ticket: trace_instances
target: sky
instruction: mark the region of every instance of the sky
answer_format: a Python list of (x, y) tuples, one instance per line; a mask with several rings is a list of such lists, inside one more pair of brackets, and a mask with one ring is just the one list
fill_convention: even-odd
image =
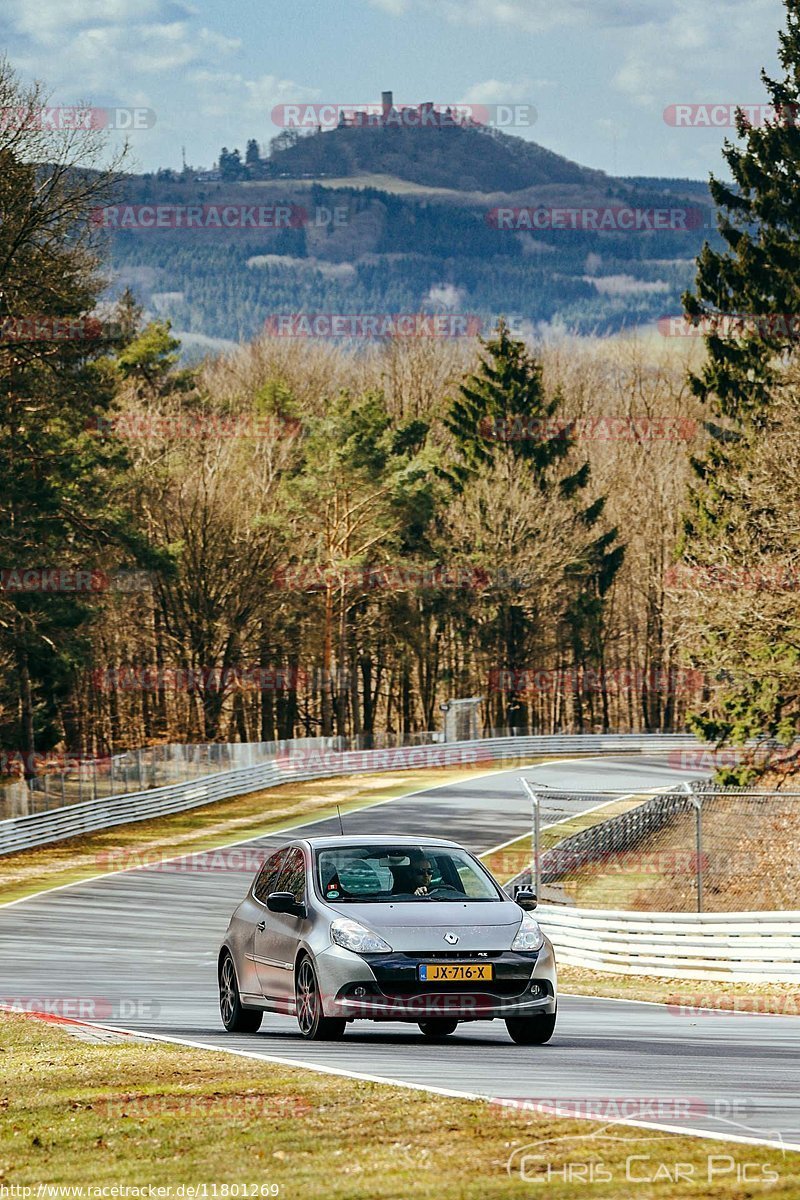
[(706, 178), (710, 172), (726, 175), (720, 151), (730, 128), (674, 127), (663, 116), (669, 105), (758, 104), (766, 99), (759, 70), (777, 74), (777, 35), (786, 14), (781, 0), (351, 0), (27, 0), (1, 0), (0, 44), (23, 81), (43, 80), (54, 104), (149, 108), (156, 114), (153, 125), (132, 133), (133, 169), (180, 168), (183, 146), (190, 165), (211, 167), (223, 145), (244, 150), (247, 138), (256, 138), (264, 149), (280, 130), (270, 117), (276, 105), (300, 102), (359, 104), (378, 101), (383, 90), (392, 90), (398, 102), (531, 104), (536, 109), (535, 124), (506, 129), (588, 166), (616, 174)]

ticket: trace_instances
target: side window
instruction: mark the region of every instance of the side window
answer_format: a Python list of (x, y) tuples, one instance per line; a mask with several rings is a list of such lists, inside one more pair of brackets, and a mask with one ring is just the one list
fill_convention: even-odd
[(253, 894), (261, 903), (265, 903), (269, 894), (278, 890), (276, 883), (287, 858), (289, 851), (285, 848), (278, 851), (267, 859), (263, 865), (254, 885)]
[(275, 891), (291, 892), (298, 903), (302, 903), (305, 897), (306, 883), (306, 876), (304, 856), (302, 850), (298, 848), (294, 848), (289, 851)]

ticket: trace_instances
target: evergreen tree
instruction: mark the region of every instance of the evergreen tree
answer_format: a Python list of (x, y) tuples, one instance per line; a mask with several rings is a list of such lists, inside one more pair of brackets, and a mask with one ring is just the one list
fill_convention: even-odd
[[(66, 734), (60, 709), (87, 655), (87, 635), (94, 608), (88, 576), (102, 582), (106, 570), (122, 561), (146, 561), (146, 548), (121, 497), (121, 481), (128, 462), (122, 445), (113, 438), (98, 437), (114, 396), (115, 383), (107, 355), (120, 339), (92, 314), (103, 282), (97, 273), (99, 258), (89, 217), (93, 208), (108, 202), (113, 178), (107, 170), (81, 171), (87, 163), (69, 140), (38, 133), (34, 120), (0, 133), (0, 312), (11, 333), (0, 346), (0, 564), (6, 573), (0, 593), (0, 661), (11, 665), (0, 683), (0, 744), (24, 750), (48, 749)], [(35, 114), (42, 104), (37, 90), (23, 91), (6, 65), (0, 64), (0, 108)], [(26, 571), (46, 571), (31, 588), (19, 582)]]
[[(763, 534), (755, 536), (762, 515), (753, 510), (750, 478), (764, 438), (780, 438), (786, 426), (785, 400), (792, 394), (789, 382), (796, 368), (800, 304), (800, 2), (785, 0), (788, 24), (779, 37), (780, 80), (761, 72), (775, 115), (760, 128), (750, 124), (741, 109), (737, 118), (738, 145), (726, 142), (723, 153), (734, 180), (732, 186), (712, 177), (709, 185), (718, 209), (718, 227), (727, 247), (717, 252), (706, 245), (698, 258), (695, 291), (683, 297), (688, 318), (711, 323), (705, 364), (690, 380), (695, 393), (726, 421), (726, 429), (709, 422), (710, 444), (704, 455), (693, 462), (696, 479), (691, 489), (680, 552), (687, 563), (700, 568), (725, 567), (729, 589), (756, 569), (774, 570), (767, 563), (756, 568), (753, 556), (769, 552)], [(705, 708), (691, 719), (696, 732), (712, 740), (743, 742), (762, 733), (790, 740), (797, 725), (797, 686), (775, 673), (775, 663), (795, 659), (799, 634), (797, 616), (788, 611), (759, 638), (756, 631), (734, 663), (729, 658), (742, 612), (736, 596), (726, 609), (701, 594), (693, 618), (702, 631), (693, 644), (694, 661), (721, 683)], [(782, 497), (774, 495), (773, 523)], [(780, 398), (782, 415), (779, 423), (775, 407)], [(722, 313), (738, 319), (722, 322)]]
[[(625, 556), (616, 528), (593, 534), (601, 521), (606, 501), (601, 497), (581, 508), (580, 497), (589, 483), (590, 469), (587, 460), (572, 470), (567, 462), (575, 443), (570, 422), (558, 415), (564, 402), (560, 394), (546, 395), (541, 364), (522, 342), (513, 339), (505, 322), (500, 322), (495, 337), (487, 342), (479, 370), (462, 384), (444, 421), (455, 440), (458, 460), (450, 475), (456, 491), (466, 488), (471, 479), (490, 471), (500, 486), (512, 476), (514, 466), (522, 466), (534, 490), (544, 497), (556, 496), (573, 508), (578, 534), (575, 557), (566, 570), (569, 596), (563, 616), (575, 668), (596, 667), (602, 673), (604, 600)], [(511, 725), (526, 725), (526, 710), (517, 693), (512, 672), (533, 665), (526, 661), (539, 620), (534, 597), (524, 595), (512, 600), (503, 597), (498, 606), (495, 634), (500, 658), (496, 668), (512, 673), (505, 706)], [(583, 728), (584, 718), (579, 686), (573, 690), (574, 717), (579, 728)], [(604, 725), (608, 722), (606, 691), (602, 685)], [(495, 574), (501, 581), (509, 564), (499, 563)]]
[(237, 180), (241, 178), (244, 173), (239, 150), (228, 151), (227, 147), (223, 147), (220, 152), (219, 161), (219, 171), (222, 179), (227, 180)]
[(698, 258), (695, 292), (683, 296), (687, 317), (712, 323), (722, 313), (742, 320), (737, 334), (736, 322), (724, 323), (706, 339), (709, 360), (693, 379), (694, 392), (704, 399), (712, 398), (719, 412), (741, 423), (753, 421), (758, 427), (769, 404), (771, 386), (779, 379), (782, 357), (796, 349), (800, 303), (800, 2), (785, 0), (787, 27), (780, 35), (779, 59), (785, 75), (775, 81), (762, 70), (762, 78), (776, 115), (762, 126), (751, 125), (741, 109), (736, 122), (741, 145), (726, 141), (723, 154), (734, 180), (732, 186), (711, 176), (709, 188), (718, 209), (718, 227), (727, 248), (717, 252), (706, 243)]

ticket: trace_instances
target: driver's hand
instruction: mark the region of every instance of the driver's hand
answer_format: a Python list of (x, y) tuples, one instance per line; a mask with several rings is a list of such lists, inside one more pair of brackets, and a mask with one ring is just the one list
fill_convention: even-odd
[(424, 895), (428, 893), (428, 890), (426, 886), (420, 886), (415, 890), (414, 895)]

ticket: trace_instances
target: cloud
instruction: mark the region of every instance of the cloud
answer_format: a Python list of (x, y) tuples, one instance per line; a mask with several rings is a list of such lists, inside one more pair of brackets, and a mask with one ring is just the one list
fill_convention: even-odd
[[(719, 33), (724, 32), (731, 17), (740, 14), (751, 19), (758, 9), (771, 15), (780, 10), (778, 0), (717, 0), (714, 5), (703, 5), (695, 0), (673, 0), (668, 4), (661, 0), (561, 0), (558, 4), (551, 0), (436, 0), (435, 8), (454, 24), (495, 25), (519, 32), (538, 33), (559, 26), (601, 27), (636, 29), (649, 26), (662, 28), (673, 23), (677, 11), (686, 31), (697, 25), (713, 25)], [(415, 8), (419, 11), (432, 11), (428, 0), (367, 0), (368, 4), (400, 17)]]
[[(562, 0), (558, 5), (549, 0), (437, 0), (436, 7), (452, 23), (478, 25), (493, 24), (524, 32), (537, 32), (560, 25), (579, 24), (610, 25), (614, 26), (638, 25), (651, 19), (651, 14), (663, 12), (665, 6), (658, 0)], [(403, 16), (414, 6), (419, 10), (431, 8), (426, 0), (367, 0), (371, 5), (396, 16)]]
[(666, 103), (704, 99), (748, 103), (759, 99), (764, 91), (757, 74), (761, 63), (757, 60), (752, 63), (752, 85), (747, 96), (730, 96), (732, 65), (741, 62), (743, 55), (752, 61), (753, 47), (763, 45), (765, 30), (778, 27), (781, 21), (779, 0), (720, 0), (713, 6), (704, 7), (693, 0), (675, 0), (663, 13), (664, 19), (638, 31), (635, 40), (625, 46), (624, 59), (611, 80), (614, 88), (632, 99), (638, 107), (654, 107)]
[(38, 0), (34, 6), (26, 0), (6, 0), (5, 23), (10, 31), (9, 41), (15, 42), (14, 63), (31, 74), (47, 79), (56, 86), (79, 79), (83, 99), (86, 92), (97, 91), (118, 95), (125, 79), (171, 73), (206, 60), (214, 62), (239, 48), (241, 41), (196, 24), (194, 10), (174, 0)]
[(266, 124), (269, 120), (271, 111), (275, 106), (284, 103), (315, 100), (319, 95), (319, 91), (270, 74), (263, 75), (255, 79), (249, 79), (239, 73), (198, 69), (191, 72), (189, 79), (193, 87), (194, 100), (197, 111), (209, 117), (238, 119), (243, 116), (259, 118)]
[(27, 0), (5, 0), (3, 23), (18, 35), (24, 35), (39, 43), (52, 44), (66, 33), (83, 28), (138, 25), (155, 18), (167, 23), (186, 19), (193, 12), (187, 5), (166, 0), (38, 0), (34, 5)]
[(501, 104), (530, 102), (535, 90), (544, 85), (544, 81), (538, 81), (533, 85), (528, 79), (515, 83), (491, 79), (471, 85), (460, 99), (458, 103), (471, 104)]
[(367, 0), (371, 5), (394, 16), (404, 15), (409, 10), (409, 0)]

